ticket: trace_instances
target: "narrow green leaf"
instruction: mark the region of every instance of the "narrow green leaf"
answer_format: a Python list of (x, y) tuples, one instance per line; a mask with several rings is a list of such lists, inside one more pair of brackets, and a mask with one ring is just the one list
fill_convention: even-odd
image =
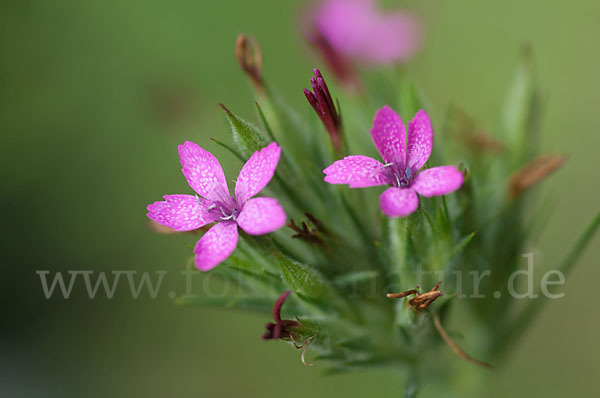
[[(506, 332), (502, 337), (501, 344), (496, 345), (498, 353), (507, 352), (503, 349), (508, 345), (518, 336), (522, 333), (535, 318), (544, 304), (548, 301), (545, 296), (540, 294), (538, 298), (530, 302), (520, 313), (510, 327), (506, 328)], [(595, 216), (581, 235), (565, 259), (556, 269), (560, 271), (566, 276), (571, 270), (591, 240), (600, 225), (600, 212)]]
[(466, 246), (468, 245), (475, 235), (475, 232), (473, 232), (462, 238), (460, 242), (455, 246), (449, 254), (448, 257), (449, 260), (463, 251)]
[[(254, 292), (267, 293), (275, 295), (279, 294), (284, 290), (279, 279), (265, 272), (260, 273), (251, 271), (247, 268), (229, 264), (227, 264), (222, 270), (230, 278), (234, 279)], [(230, 260), (229, 261), (236, 263), (236, 260)]]
[(342, 361), (346, 358), (344, 354), (341, 352), (336, 352), (334, 353), (317, 355), (314, 360), (319, 360), (338, 361)]
[(421, 93), (414, 79), (408, 77), (402, 80), (399, 98), (399, 109), (403, 118), (411, 119), (419, 110), (424, 108)]
[(323, 298), (327, 293), (329, 289), (323, 277), (318, 272), (292, 260), (280, 254), (276, 253), (275, 255), (280, 265), (283, 280), (288, 287), (295, 292), (310, 298)]
[(350, 204), (347, 198), (343, 192), (340, 196), (341, 202), (345, 211), (346, 211), (356, 230), (362, 237), (365, 242), (372, 242), (373, 240), (369, 234), (367, 227), (364, 224), (356, 213), (352, 206)]
[(592, 238), (600, 225), (600, 212), (596, 214), (596, 215), (584, 231), (563, 262), (559, 266), (557, 269), (564, 273), (567, 276)]
[(265, 129), (267, 134), (271, 141), (276, 141), (271, 128), (269, 124), (261, 107), (258, 102), (255, 102), (258, 114)]
[(508, 138), (514, 140), (516, 134), (520, 133), (525, 124), (531, 103), (531, 99), (534, 88), (530, 57), (529, 54), (524, 53), (520, 63), (519, 64), (508, 93), (505, 104), (503, 115), (503, 125)]
[(532, 153), (534, 144), (535, 132), (540, 113), (540, 101), (532, 65), (531, 48), (525, 47), (522, 52), (522, 57), (514, 78), (508, 93), (502, 115), (502, 130), (512, 150), (510, 154), (512, 158), (511, 168), (517, 167), (529, 157)]
[(281, 176), (279, 172), (276, 172), (274, 176), (273, 180), (278, 184), (282, 194), (286, 195), (291, 202), (296, 206), (298, 210), (304, 212), (308, 211), (312, 211), (312, 207), (303, 197), (293, 190), (289, 183)]
[(394, 363), (395, 359), (383, 356), (375, 356), (368, 359), (354, 360), (345, 362), (343, 366), (351, 367), (368, 368), (389, 366), (390, 364)]
[(255, 152), (268, 145), (268, 140), (264, 133), (255, 126), (236, 115), (221, 103), (220, 105), (225, 112), (232, 129), (233, 138), (235, 143), (238, 147), (244, 157), (248, 158)]
[(275, 130), (286, 133), (287, 138), (296, 138), (296, 143), (302, 145), (303, 148), (306, 148), (307, 141), (306, 139), (310, 137), (312, 133), (308, 125), (303, 118), (299, 116), (295, 109), (286, 103), (282, 96), (272, 91), (271, 90), (268, 104), (273, 111), (274, 118), (277, 125)]
[(229, 151), (231, 153), (241, 161), (245, 163), (247, 159), (246, 159), (237, 151), (232, 148), (228, 145), (216, 139), (211, 137), (210, 139), (217, 144), (222, 147)]
[(334, 285), (339, 286), (345, 286), (371, 280), (376, 278), (380, 275), (380, 271), (359, 271), (357, 272), (351, 272), (338, 277), (333, 280)]
[(369, 351), (372, 347), (372, 343), (371, 339), (367, 336), (361, 336), (356, 338), (345, 340), (339, 343), (338, 342), (338, 346), (351, 350), (356, 351)]
[[(255, 272), (259, 269), (269, 270), (270, 272), (279, 274), (279, 266), (273, 262), (272, 257), (273, 244), (272, 237), (268, 235), (256, 236), (250, 235), (240, 230), (240, 238), (238, 242), (237, 251), (244, 255), (247, 261), (252, 264), (251, 270)], [(239, 257), (234, 254), (234, 258)], [(235, 264), (239, 266), (241, 264)]]
[(437, 228), (432, 219), (424, 208), (423, 208), (419, 210), (421, 210), (427, 221), (431, 231), (433, 239), (437, 239), (438, 232), (439, 228)]

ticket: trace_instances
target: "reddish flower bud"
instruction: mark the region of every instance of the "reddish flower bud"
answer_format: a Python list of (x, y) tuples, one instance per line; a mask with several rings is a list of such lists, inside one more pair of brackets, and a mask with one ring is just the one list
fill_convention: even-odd
[(329, 134), (334, 148), (338, 155), (343, 155), (342, 119), (339, 112), (334, 103), (326, 83), (322, 75), (316, 67), (313, 71), (314, 75), (311, 79), (312, 91), (304, 88), (304, 93), (307, 99), (321, 120)]

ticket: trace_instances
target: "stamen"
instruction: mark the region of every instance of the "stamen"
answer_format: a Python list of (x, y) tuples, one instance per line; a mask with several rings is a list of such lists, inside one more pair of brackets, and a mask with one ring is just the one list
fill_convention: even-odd
[(311, 341), (315, 336), (311, 336), (313, 337), (309, 337), (302, 346), (303, 348), (301, 356), (301, 361), (305, 367), (313, 367), (315, 366), (314, 363), (307, 363), (305, 360), (305, 356), (308, 346), (309, 345)]
[(220, 210), (223, 216), (219, 218), (223, 221), (230, 220), (236, 221), (236, 219), (237, 219), (234, 211), (229, 215), (226, 214), (223, 208), (224, 207), (219, 207)]
[(207, 209), (207, 211), (209, 211), (217, 207), (218, 206), (214, 203), (210, 205)]
[(301, 360), (304, 366), (311, 367), (316, 366), (312, 363), (307, 363), (305, 360), (305, 354), (309, 345), (310, 345), (312, 339), (316, 337), (316, 335), (314, 335), (306, 339), (302, 345), (298, 345), (293, 337), (294, 336), (290, 334), (290, 339), (297, 350), (298, 349), (302, 349)]

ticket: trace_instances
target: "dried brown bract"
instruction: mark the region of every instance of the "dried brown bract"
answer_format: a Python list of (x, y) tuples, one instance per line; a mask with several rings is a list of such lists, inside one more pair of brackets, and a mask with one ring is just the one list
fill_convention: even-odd
[(562, 166), (566, 160), (566, 156), (551, 155), (545, 154), (547, 155), (541, 155), (535, 158), (511, 176), (508, 185), (508, 194), (511, 199), (515, 198), (531, 187), (539, 182)]
[(318, 219), (310, 213), (305, 213), (305, 215), (312, 225), (311, 227), (306, 221), (302, 221), (299, 227), (293, 219), (291, 219), (287, 226), (296, 232), (291, 238), (297, 238), (318, 246), (324, 247), (325, 243), (322, 238), (323, 235), (328, 235), (327, 230), (321, 220)]
[(398, 293), (391, 293), (387, 294), (387, 298), (401, 298), (413, 295), (415, 295), (415, 297), (408, 301), (408, 305), (418, 310), (422, 310), (425, 309), (438, 298), (442, 296), (443, 292), (439, 290), (442, 282), (440, 281), (429, 291), (422, 294), (418, 293), (418, 288)]

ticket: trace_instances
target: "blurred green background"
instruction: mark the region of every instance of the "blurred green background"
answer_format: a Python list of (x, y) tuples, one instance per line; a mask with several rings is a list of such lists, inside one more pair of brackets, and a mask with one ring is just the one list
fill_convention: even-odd
[[(0, 86), (2, 253), (0, 276), (0, 396), (116, 396), (249, 396), (368, 396), (389, 397), (401, 395), (403, 378), (390, 370), (369, 371), (345, 376), (322, 377), (319, 368), (303, 368), (297, 352), (282, 344), (259, 340), (267, 317), (218, 310), (178, 308), (166, 295), (171, 289), (182, 293), (183, 281), (179, 276), (196, 236), (159, 236), (148, 229), (144, 207), (166, 193), (188, 192), (178, 164), (176, 145), (190, 138), (222, 158), (227, 174), (234, 176), (239, 164), (207, 138), (216, 137), (229, 142), (228, 127), (216, 103), (222, 102), (243, 116), (253, 118), (253, 93), (235, 61), (232, 48), (238, 32), (255, 35), (263, 47), (266, 76), (304, 117), (313, 115), (300, 90), (307, 85), (313, 66), (321, 65), (303, 41), (298, 18), (306, 4), (298, 1), (82, 0), (4, 0), (0, 6)], [(600, 90), (600, 53), (598, 49), (600, 3), (595, 0), (541, 1), (430, 0), (393, 2), (417, 10), (427, 22), (427, 46), (408, 67), (425, 89), (439, 115), (450, 102), (466, 109), (488, 129), (493, 130), (523, 43), (531, 43), (546, 104), (543, 126), (543, 151), (569, 154), (568, 164), (544, 185), (544, 192), (557, 199), (556, 209), (536, 251), (536, 265), (547, 267), (567, 249), (599, 206), (597, 103)], [(473, 372), (488, 373), (489, 396), (576, 396), (599, 391), (600, 324), (596, 294), (600, 240), (597, 236), (564, 286), (565, 298), (551, 301), (502, 367), (492, 373), (473, 367)], [(111, 301), (104, 296), (90, 301), (80, 283), (70, 299), (45, 299), (35, 270), (153, 271), (169, 270), (156, 300), (144, 293), (135, 301), (122, 283)]]

